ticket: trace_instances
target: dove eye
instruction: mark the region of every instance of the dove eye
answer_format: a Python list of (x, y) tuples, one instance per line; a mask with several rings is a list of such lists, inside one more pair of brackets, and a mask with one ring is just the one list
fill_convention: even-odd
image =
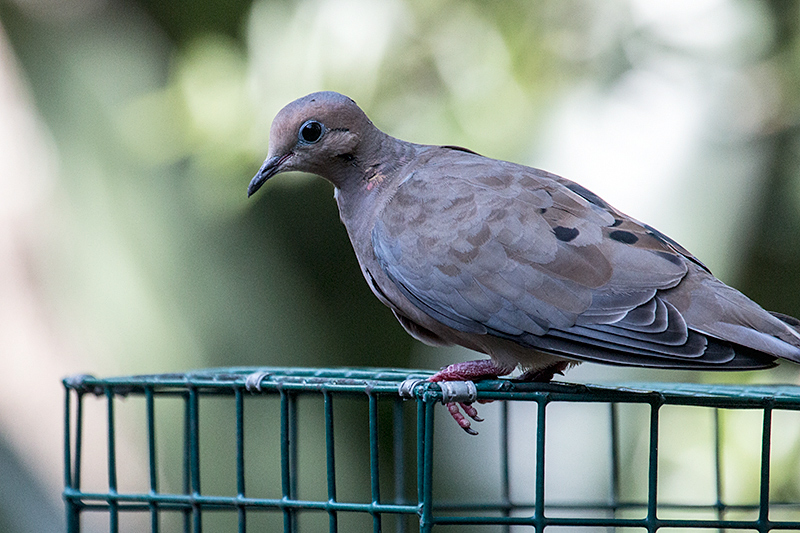
[(320, 122), (313, 120), (307, 120), (300, 128), (298, 135), (300, 141), (308, 144), (312, 144), (318, 142), (324, 133), (324, 127)]

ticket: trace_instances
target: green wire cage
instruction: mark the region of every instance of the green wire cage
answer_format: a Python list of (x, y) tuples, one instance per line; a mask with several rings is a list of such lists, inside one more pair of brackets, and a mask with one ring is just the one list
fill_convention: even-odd
[(461, 432), (442, 406), (443, 388), (425, 380), (431, 372), (383, 369), (231, 368), (188, 373), (101, 379), (82, 375), (65, 379), (65, 499), (68, 531), (214, 532), (218, 531), (443, 532), (533, 531), (550, 533), (732, 531), (800, 531), (800, 386), (733, 386), (666, 383), (599, 385), (517, 383), (506, 379), (478, 382), (472, 391), (485, 419), (476, 438)]

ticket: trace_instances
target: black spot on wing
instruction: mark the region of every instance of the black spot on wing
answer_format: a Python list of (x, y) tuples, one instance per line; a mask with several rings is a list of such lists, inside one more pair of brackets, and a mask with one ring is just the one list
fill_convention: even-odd
[(611, 226), (612, 227), (616, 227), (623, 223), (623, 220), (618, 218), (616, 218)]
[(561, 226), (558, 226), (552, 229), (557, 239), (564, 242), (568, 242), (576, 238), (580, 233), (578, 229), (574, 228), (569, 228)]
[(631, 245), (636, 243), (639, 239), (635, 234), (628, 231), (622, 230), (616, 230), (609, 233), (609, 237), (612, 239), (622, 243)]
[(586, 200), (599, 207), (610, 210), (611, 206), (598, 196), (584, 187), (574, 182), (566, 183), (566, 187)]

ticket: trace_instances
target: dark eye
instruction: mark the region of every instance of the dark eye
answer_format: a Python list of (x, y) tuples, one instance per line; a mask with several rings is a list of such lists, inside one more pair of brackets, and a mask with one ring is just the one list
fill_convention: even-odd
[(310, 144), (318, 142), (324, 133), (324, 127), (320, 122), (313, 120), (308, 120), (301, 126), (298, 134), (300, 141)]

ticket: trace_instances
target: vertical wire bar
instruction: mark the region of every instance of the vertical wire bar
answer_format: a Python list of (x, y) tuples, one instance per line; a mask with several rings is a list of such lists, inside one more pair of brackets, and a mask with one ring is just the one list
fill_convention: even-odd
[[(71, 433), (71, 392), (69, 387), (65, 385), (63, 438), (64, 482), (65, 489), (72, 489), (72, 478)], [(66, 523), (68, 533), (76, 531), (73, 525), (75, 513), (75, 508), (70, 497), (66, 501)]]
[[(156, 495), (158, 491), (156, 444), (155, 441), (155, 421), (154, 392), (152, 386), (146, 386), (144, 391), (145, 393), (147, 428), (149, 477), (149, 491), (151, 497)], [(151, 519), (151, 532), (158, 533), (160, 529), (158, 505), (153, 499), (149, 503)]]
[(427, 508), (430, 504), (425, 498), (425, 466), (426, 416), (425, 403), (420, 398), (416, 398), (416, 423), (417, 427), (416, 442), (416, 466), (417, 478), (416, 482), (417, 502), (419, 509), (420, 531), (422, 531), (423, 518), (428, 511)]
[[(84, 394), (78, 392), (76, 410), (76, 424), (75, 447), (75, 466), (73, 480), (75, 488), (79, 490), (81, 489), (82, 471), (83, 430), (84, 426), (83, 421), (84, 409)], [(75, 519), (79, 520), (79, 516)]]
[(64, 441), (63, 445), (64, 457), (64, 484), (66, 488), (73, 488), (72, 483), (72, 469), (71, 442), (71, 390), (67, 387), (65, 387), (64, 412)]
[[(298, 471), (299, 466), (298, 459), (298, 396), (295, 394), (289, 394), (288, 398), (289, 416), (289, 461), (290, 475), (289, 496), (291, 500), (298, 500), (298, 495), (299, 480)], [(290, 513), (293, 533), (298, 531), (298, 509), (292, 509)]]
[[(510, 488), (509, 458), (508, 415), (508, 402), (504, 400), (500, 402), (500, 457), (501, 493), (502, 517), (509, 517), (511, 513)], [(503, 528), (503, 532), (510, 533), (510, 525), (506, 524)]]
[[(617, 402), (609, 403), (610, 413), (610, 450), (611, 458), (610, 482), (612, 518), (616, 518), (620, 500), (620, 451), (619, 447), (620, 443), (619, 428), (619, 410)], [(609, 526), (608, 531), (612, 533), (613, 528)]]
[(76, 409), (75, 434), (75, 443), (73, 479), (74, 487), (79, 490), (81, 486), (82, 470), (83, 429), (83, 402), (84, 394), (79, 392), (77, 395)]
[[(73, 485), (72, 467), (73, 469), (71, 442), (72, 437), (71, 414), (71, 404), (72, 390), (67, 386), (65, 386), (64, 421), (64, 483), (66, 489), (76, 489), (77, 485)], [(80, 515), (79, 508), (72, 496), (66, 500), (66, 525), (68, 533), (79, 533), (80, 529), (80, 523), (79, 519)]]
[[(393, 406), (393, 457), (394, 479), (394, 502), (398, 505), (402, 505), (406, 503), (405, 492), (405, 448), (404, 444), (405, 432), (405, 424), (403, 408), (403, 400), (399, 397), (394, 399)], [(397, 517), (396, 533), (406, 533), (406, 515), (400, 513)]]
[(762, 532), (766, 532), (770, 530), (769, 516), (770, 484), (770, 471), (771, 437), (772, 415), (773, 410), (772, 405), (767, 404), (764, 408), (763, 417), (762, 440), (760, 482), (760, 500), (759, 509), (758, 530)]
[(189, 388), (189, 433), (190, 471), (191, 493), (193, 497), (192, 508), (193, 525), (195, 533), (202, 533), (201, 508), (201, 504), (193, 499), (201, 494), (200, 473), (199, 406), (199, 400), (196, 388), (193, 386)]
[[(326, 444), (327, 485), (328, 499), (329, 503), (336, 503), (336, 481), (335, 458), (334, 433), (333, 406), (333, 399), (329, 390), (323, 391)], [(337, 513), (333, 508), (328, 511), (329, 517), (329, 533), (338, 533), (338, 517)]]
[[(379, 453), (378, 412), (377, 396), (368, 391), (369, 415), (370, 467), (371, 493), (371, 499), (374, 506), (380, 503), (380, 489), (379, 462), (378, 451)], [(373, 529), (374, 533), (381, 533), (381, 513), (377, 512), (373, 512)]]
[[(714, 434), (714, 445), (715, 473), (716, 513), (717, 520), (720, 522), (724, 519), (725, 513), (725, 506), (722, 493), (723, 489), (722, 466), (722, 440), (721, 431), (720, 412), (719, 408), (713, 408)], [(723, 533), (723, 528), (719, 528), (717, 533)]]
[(111, 387), (105, 387), (105, 393), (107, 404), (107, 457), (108, 473), (110, 522), (110, 529), (111, 533), (116, 533), (119, 529), (119, 517), (118, 502), (116, 498), (117, 490), (116, 453), (114, 411), (114, 396)]
[(659, 458), (658, 454), (659, 432), (659, 413), (663, 398), (659, 399), (651, 403), (649, 454), (648, 497), (647, 528), (649, 533), (653, 533), (658, 529), (657, 516), (657, 500), (658, 462)]
[[(245, 497), (245, 477), (244, 454), (244, 400), (241, 386), (235, 389), (236, 438), (236, 466), (237, 494), (240, 499)], [(237, 508), (238, 516), (238, 529), (239, 533), (246, 533), (246, 514), (244, 505), (240, 504)]]
[[(288, 393), (284, 390), (280, 388), (281, 410), (281, 471), (282, 497), (284, 502), (290, 499), (291, 488), (290, 457), (290, 431), (289, 424), (290, 413)], [(284, 528), (284, 533), (292, 533), (293, 528), (292, 519), (292, 511), (287, 507), (283, 506)]]
[[(184, 411), (183, 460), (183, 494), (190, 495), (192, 479), (191, 472), (191, 459), (192, 425), (191, 421), (192, 415), (191, 403), (189, 394), (183, 394), (184, 406)], [(184, 517), (183, 524), (184, 533), (190, 533), (191, 529), (191, 525), (192, 509), (189, 507), (184, 509), (183, 513)]]
[(417, 400), (418, 404), (418, 469), (422, 471), (422, 477), (419, 483), (421, 513), (420, 528), (420, 533), (429, 533), (434, 525), (432, 490), (433, 454), (434, 412), (435, 400), (429, 397), (427, 391), (423, 397)]
[(544, 512), (545, 508), (545, 438), (547, 398), (541, 397), (537, 399), (537, 420), (536, 453), (535, 490), (534, 513), (534, 521), (536, 533), (543, 533), (546, 521)]

